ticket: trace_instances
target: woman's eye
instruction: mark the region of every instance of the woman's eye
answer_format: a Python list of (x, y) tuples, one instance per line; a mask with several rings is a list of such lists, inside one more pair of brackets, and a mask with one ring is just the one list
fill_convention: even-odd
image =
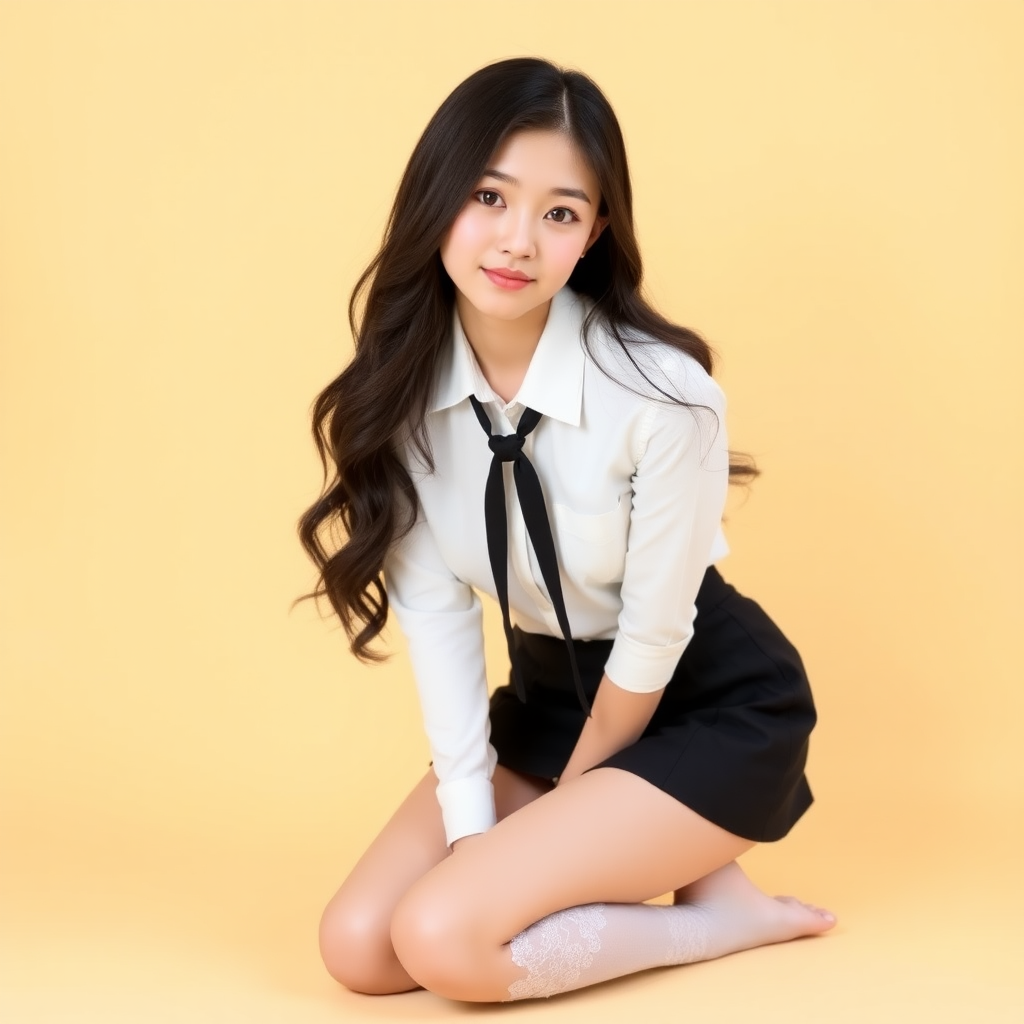
[(548, 216), (557, 223), (568, 224), (578, 219), (575, 213), (567, 208), (557, 208), (549, 212)]
[(475, 196), (479, 202), (486, 206), (501, 206), (501, 198), (499, 194), (493, 191), (487, 190), (480, 190), (475, 193)]

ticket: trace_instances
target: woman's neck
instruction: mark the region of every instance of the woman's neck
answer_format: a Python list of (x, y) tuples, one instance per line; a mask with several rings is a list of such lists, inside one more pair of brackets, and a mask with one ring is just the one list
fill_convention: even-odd
[(546, 323), (551, 301), (532, 310), (516, 320), (504, 320), (484, 316), (459, 294), (455, 302), (464, 332), (473, 350), (485, 378), (493, 391), (507, 403), (518, 393)]

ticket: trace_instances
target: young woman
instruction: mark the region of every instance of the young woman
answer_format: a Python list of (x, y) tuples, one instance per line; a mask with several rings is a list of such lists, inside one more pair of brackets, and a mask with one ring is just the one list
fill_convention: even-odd
[[(321, 953), (332, 976), (360, 993), (395, 993), (420, 986), (458, 1000), (495, 1001), (554, 994), (653, 966), (691, 962), (830, 929), (832, 915), (792, 899), (766, 897), (746, 878), (735, 859), (755, 843), (782, 838), (812, 801), (803, 772), (815, 712), (799, 656), (759, 607), (724, 582), (713, 564), (726, 551), (719, 527), (730, 470), (722, 393), (711, 377), (711, 351), (699, 336), (660, 317), (644, 302), (625, 149), (615, 115), (593, 81), (540, 60), (515, 58), (483, 68), (456, 88), (426, 127), (405, 171), (379, 252), (357, 284), (349, 310), (357, 347), (352, 363), (316, 400), (313, 436), (332, 478), (299, 527), (302, 541), (321, 573), (316, 592), (327, 596), (363, 659), (393, 610), (408, 644), (434, 762), (328, 904), (320, 928)], [(501, 604), (512, 665), (511, 681), (487, 699), (480, 611), (481, 592)], [(348, 538), (336, 551), (324, 539), (335, 524)], [(672, 907), (642, 902), (672, 890)]]

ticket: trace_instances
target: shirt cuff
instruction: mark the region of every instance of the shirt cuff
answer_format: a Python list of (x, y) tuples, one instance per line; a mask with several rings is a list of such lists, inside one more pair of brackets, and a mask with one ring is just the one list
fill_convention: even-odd
[(486, 832), (496, 823), (493, 785), (488, 778), (472, 777), (458, 779), (438, 785), (436, 792), (440, 806), (448, 846), (464, 836)]
[(668, 685), (693, 632), (671, 645), (654, 646), (641, 643), (620, 633), (615, 638), (611, 653), (605, 666), (605, 673), (617, 686), (628, 691), (644, 693), (654, 692)]

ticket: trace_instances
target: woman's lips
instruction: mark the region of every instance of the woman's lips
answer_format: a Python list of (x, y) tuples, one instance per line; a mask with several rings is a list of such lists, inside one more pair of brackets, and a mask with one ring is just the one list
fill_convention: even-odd
[(533, 280), (521, 272), (498, 269), (483, 268), (484, 272), (491, 282), (501, 288), (509, 290), (521, 290)]

